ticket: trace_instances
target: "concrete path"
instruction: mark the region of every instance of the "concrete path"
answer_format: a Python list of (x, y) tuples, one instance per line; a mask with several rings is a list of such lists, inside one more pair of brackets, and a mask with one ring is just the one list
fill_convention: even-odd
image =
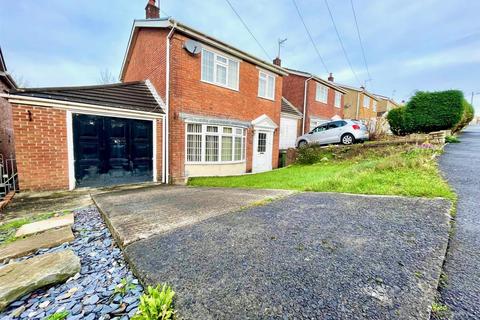
[(113, 235), (122, 247), (138, 240), (147, 238), (153, 235), (169, 231), (181, 227), (193, 224), (212, 217), (241, 209), (249, 206), (261, 204), (269, 200), (290, 195), (292, 191), (276, 190), (269, 190), (206, 188), (194, 188), (179, 186), (154, 186), (138, 189), (124, 190), (101, 194), (91, 195), (103, 215), (107, 216)]
[[(168, 187), (154, 192), (128, 192), (118, 197), (118, 204), (111, 206), (115, 195), (97, 197), (111, 226), (132, 238), (137, 230), (143, 238), (145, 229), (138, 229), (140, 225), (151, 223), (160, 231), (125, 246), (123, 252), (138, 276), (147, 284), (170, 283), (177, 293), (176, 306), (181, 317), (187, 319), (428, 319), (435, 294), (448, 240), (450, 202), (446, 200), (319, 193), (304, 193), (292, 195), (279, 200), (237, 211), (242, 205), (240, 199), (251, 198), (253, 194), (266, 196), (271, 191), (226, 189)], [(188, 221), (192, 218), (192, 205), (197, 214), (208, 213), (208, 218), (162, 230), (162, 219), (172, 226), (164, 209), (173, 210), (173, 220), (182, 220), (185, 213)], [(209, 211), (220, 210), (219, 214), (212, 217)], [(127, 231), (130, 219), (136, 219)], [(125, 215), (127, 220), (117, 219)]]
[(466, 128), (468, 129), (460, 136), (461, 143), (448, 145), (440, 160), (440, 166), (449, 182), (458, 194), (458, 201), (455, 233), (451, 241), (445, 269), (448, 277), (447, 286), (441, 290), (442, 302), (449, 306), (452, 311), (454, 319), (480, 319), (480, 126)]

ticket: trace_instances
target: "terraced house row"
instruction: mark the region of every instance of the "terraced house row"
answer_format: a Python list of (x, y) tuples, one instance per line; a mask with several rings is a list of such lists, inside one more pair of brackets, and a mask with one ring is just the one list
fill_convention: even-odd
[(344, 118), (358, 119), (367, 121), (376, 117), (378, 97), (361, 88), (354, 88), (335, 83), (332, 74), (327, 81), (309, 72), (283, 68), (279, 57), (272, 62), (265, 61), (173, 19), (161, 18), (154, 0), (150, 0), (146, 7), (146, 19), (135, 20), (129, 38), (118, 84), (76, 87), (38, 88), (29, 89), (10, 87), (1, 94), (5, 114), (9, 117), (5, 131), (13, 133), (11, 140), (19, 178), (19, 185), (22, 190), (69, 189), (148, 181), (168, 183), (181, 183), (194, 176), (233, 175), (266, 171), (279, 167), (279, 150), (295, 147), (296, 138), (326, 121)]

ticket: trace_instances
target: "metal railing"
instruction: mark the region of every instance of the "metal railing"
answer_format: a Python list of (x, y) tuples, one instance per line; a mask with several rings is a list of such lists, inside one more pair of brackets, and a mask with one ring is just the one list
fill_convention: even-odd
[(16, 168), (16, 160), (12, 158), (10, 159), (4, 159), (3, 155), (0, 154), (0, 200), (4, 198), (8, 193), (13, 192), (18, 192), (18, 178)]

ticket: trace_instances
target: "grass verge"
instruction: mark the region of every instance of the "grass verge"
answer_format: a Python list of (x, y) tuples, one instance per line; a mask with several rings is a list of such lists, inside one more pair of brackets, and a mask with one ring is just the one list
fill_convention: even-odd
[(249, 188), (284, 189), (304, 191), (329, 192), (339, 192), (361, 194), (394, 195), (428, 197), (441, 197), (454, 200), (455, 194), (440, 175), (435, 158), (441, 152), (438, 150), (421, 148), (409, 146), (394, 146), (396, 147), (377, 148), (373, 150), (367, 149), (363, 152), (354, 154), (351, 158), (324, 156), (320, 162), (310, 165), (294, 165), (284, 168), (263, 173), (239, 176), (221, 177), (203, 177), (191, 178), (187, 184), (193, 186), (203, 186)]
[(62, 212), (55, 212), (45, 213), (30, 217), (26, 218), (15, 219), (4, 223), (0, 226), (0, 244), (10, 243), (16, 240), (15, 234), (18, 229), (22, 226), (26, 224), (50, 218), (56, 215), (59, 216), (64, 215), (72, 211), (67, 210)]

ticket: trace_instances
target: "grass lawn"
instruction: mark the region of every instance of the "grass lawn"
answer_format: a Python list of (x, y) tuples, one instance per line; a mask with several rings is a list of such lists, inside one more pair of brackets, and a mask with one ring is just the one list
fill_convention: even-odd
[(189, 179), (189, 185), (195, 186), (283, 189), (324, 192), (340, 192), (362, 194), (397, 195), (431, 197), (442, 197), (454, 200), (455, 196), (450, 188), (440, 175), (435, 157), (439, 152), (434, 150), (400, 146), (366, 151), (348, 158), (342, 158), (335, 155), (323, 158), (331, 158), (327, 161), (323, 161), (310, 165), (295, 165), (263, 173), (238, 176), (222, 177), (202, 177)]

